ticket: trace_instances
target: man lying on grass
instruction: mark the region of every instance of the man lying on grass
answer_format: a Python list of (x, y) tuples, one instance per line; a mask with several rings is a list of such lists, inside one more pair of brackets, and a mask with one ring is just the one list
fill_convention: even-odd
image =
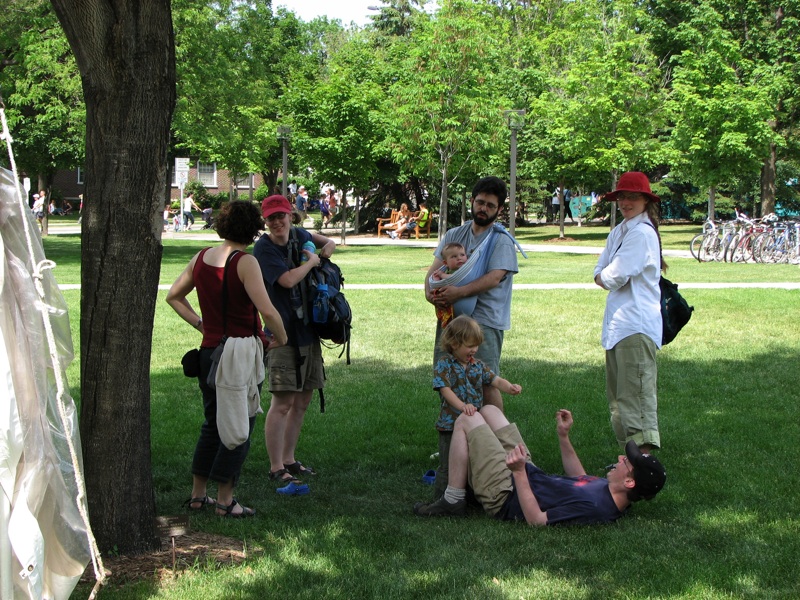
[(466, 487), (468, 480), (477, 499), (487, 513), (501, 520), (526, 520), (530, 525), (575, 524), (591, 524), (611, 522), (622, 516), (631, 503), (641, 499), (651, 499), (662, 489), (666, 478), (665, 469), (655, 457), (642, 453), (633, 440), (626, 445), (626, 455), (620, 456), (605, 479), (587, 475), (568, 437), (574, 418), (569, 410), (561, 409), (556, 414), (557, 430), (565, 476), (549, 475), (534, 465), (515, 424), (510, 424), (501, 411), (493, 406), (486, 406), (471, 417), (463, 413), (457, 418), (451, 443), (448, 486), (443, 496), (433, 503), (416, 503), (414, 513), (420, 516), (463, 516), (466, 512)]

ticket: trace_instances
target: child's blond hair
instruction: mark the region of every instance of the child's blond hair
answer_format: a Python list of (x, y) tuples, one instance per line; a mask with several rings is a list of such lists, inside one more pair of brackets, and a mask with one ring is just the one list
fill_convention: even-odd
[(455, 242), (451, 242), (446, 245), (445, 246), (442, 251), (442, 258), (446, 260), (448, 255), (449, 251), (456, 250), (460, 249), (461, 251), (465, 249), (463, 245), (459, 243)]
[(462, 346), (478, 346), (483, 343), (484, 339), (483, 333), (479, 324), (473, 319), (465, 315), (460, 315), (449, 322), (443, 331), (440, 338), (440, 348), (446, 352), (452, 354), (455, 349)]

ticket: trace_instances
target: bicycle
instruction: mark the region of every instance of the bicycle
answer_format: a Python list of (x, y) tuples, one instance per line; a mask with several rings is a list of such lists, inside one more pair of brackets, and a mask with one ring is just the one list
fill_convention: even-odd
[(769, 231), (772, 223), (778, 218), (772, 213), (765, 216), (760, 219), (751, 220), (741, 214), (737, 214), (737, 221), (743, 223), (734, 239), (731, 243), (727, 258), (731, 262), (747, 262), (754, 260), (754, 243), (759, 234)]
[(703, 225), (703, 232), (693, 237), (690, 243), (690, 251), (693, 257), (700, 262), (707, 262), (710, 260), (719, 260), (722, 244), (719, 228), (715, 222), (709, 218)]

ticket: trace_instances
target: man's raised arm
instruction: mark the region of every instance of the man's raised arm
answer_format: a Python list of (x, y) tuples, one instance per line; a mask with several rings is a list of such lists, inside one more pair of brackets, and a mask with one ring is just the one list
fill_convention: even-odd
[(567, 476), (575, 477), (585, 475), (585, 471), (573, 447), (569, 438), (569, 432), (573, 424), (573, 417), (570, 411), (565, 409), (560, 409), (556, 414), (557, 430), (564, 471)]

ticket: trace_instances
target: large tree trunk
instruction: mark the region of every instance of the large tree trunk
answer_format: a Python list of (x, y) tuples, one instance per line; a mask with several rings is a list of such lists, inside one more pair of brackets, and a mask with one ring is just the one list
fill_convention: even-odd
[(775, 208), (776, 180), (776, 169), (777, 153), (776, 146), (773, 142), (770, 146), (770, 151), (768, 156), (765, 160), (762, 168), (761, 185), (761, 215), (763, 216), (774, 212)]
[(150, 433), (150, 363), (152, 330), (160, 267), (162, 219), (170, 122), (175, 103), (175, 67), (174, 38), (169, 0), (51, 0), (76, 57), (81, 76), (87, 111), (85, 200), (82, 232), (81, 355), (81, 397), (80, 426), (91, 523), (101, 551), (117, 550), (123, 553), (140, 553), (157, 547), (153, 526), (155, 507), (151, 470)]
[(710, 187), (709, 191), (708, 206), (708, 219), (713, 221), (715, 218), (715, 199), (717, 186), (715, 185)]
[(442, 239), (447, 230), (448, 202), (448, 163), (444, 161), (441, 165), (442, 178), (441, 183), (440, 210), (439, 214), (438, 235), (438, 240)]

